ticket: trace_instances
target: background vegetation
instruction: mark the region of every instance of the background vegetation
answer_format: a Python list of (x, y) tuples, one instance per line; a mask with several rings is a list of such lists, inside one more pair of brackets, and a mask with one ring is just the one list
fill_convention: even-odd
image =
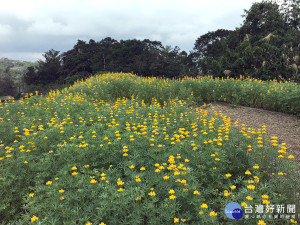
[[(130, 72), (142, 76), (153, 76), (171, 78), (178, 78), (185, 76), (211, 75), (215, 77), (227, 76), (236, 78), (242, 75), (263, 80), (272, 80), (285, 81), (290, 80), (299, 81), (300, 55), (300, 33), (299, 29), (300, 19), (300, 2), (295, 0), (286, 0), (280, 5), (270, 1), (263, 1), (259, 3), (255, 3), (242, 15), (244, 19), (243, 24), (234, 30), (219, 29), (200, 36), (195, 42), (193, 51), (189, 52), (181, 51), (179, 47), (164, 46), (160, 41), (140, 40), (122, 40), (118, 41), (110, 37), (97, 41), (91, 39), (88, 43), (79, 39), (72, 49), (62, 53), (52, 49), (44, 53), (44, 59), (33, 65), (22, 62), (4, 60), (0, 60), (0, 73), (11, 76), (17, 88), (10, 92), (5, 92), (8, 88), (1, 90), (8, 95), (14, 93), (29, 92), (35, 89), (46, 92), (49, 90), (48, 85), (70, 84), (77, 79), (85, 78), (91, 75), (107, 72)], [(26, 66), (28, 67), (22, 79), (20, 75)]]

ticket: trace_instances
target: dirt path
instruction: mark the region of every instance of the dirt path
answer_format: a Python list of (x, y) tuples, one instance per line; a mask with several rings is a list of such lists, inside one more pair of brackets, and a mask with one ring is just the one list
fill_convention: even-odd
[(296, 160), (300, 163), (300, 119), (295, 116), (283, 113), (270, 111), (266, 110), (247, 107), (240, 106), (234, 107), (228, 104), (222, 103), (210, 103), (206, 109), (218, 111), (222, 111), (222, 114), (227, 116), (231, 118), (233, 124), (237, 119), (240, 124), (244, 124), (248, 127), (257, 129), (261, 129), (262, 125), (266, 125), (267, 131), (268, 136), (277, 136), (280, 143), (285, 142), (287, 147), (291, 150), (291, 154), (294, 155)]

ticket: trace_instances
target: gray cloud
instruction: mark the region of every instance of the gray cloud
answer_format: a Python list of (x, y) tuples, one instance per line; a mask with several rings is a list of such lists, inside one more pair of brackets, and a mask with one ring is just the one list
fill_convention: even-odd
[(56, 0), (48, 1), (30, 0), (24, 1), (12, 0), (2, 3), (0, 10), (0, 57), (7, 57), (28, 60), (34, 60), (41, 56), (42, 53), (52, 48), (62, 52), (71, 49), (78, 39), (87, 41), (92, 38), (97, 41), (109, 36), (118, 40), (149, 38), (147, 39), (161, 41), (163, 45), (179, 46), (183, 50), (188, 51), (192, 50), (195, 41), (199, 36), (211, 31), (222, 28), (229, 29), (234, 29), (242, 23), (242, 19), (243, 9), (249, 9), (254, 0), (227, 0), (229, 1), (215, 0), (206, 1), (198, 0), (152, 0), (151, 2), (142, 0), (130, 0), (126, 1), (120, 0), (107, 1), (101, 0)]

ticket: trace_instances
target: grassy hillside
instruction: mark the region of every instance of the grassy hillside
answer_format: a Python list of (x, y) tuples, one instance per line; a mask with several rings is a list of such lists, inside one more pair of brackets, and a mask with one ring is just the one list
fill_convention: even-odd
[(36, 63), (24, 61), (16, 60), (12, 60), (5, 58), (0, 58), (0, 73), (4, 72), (6, 68), (10, 67), (10, 71), (12, 75), (15, 79), (17, 81), (20, 79), (21, 75), (25, 73), (28, 67), (37, 65), (36, 64)]
[[(237, 202), (245, 213), (245, 207), (260, 205), (292, 205), (297, 203), (296, 194), (299, 189), (299, 167), (284, 143), (279, 143), (277, 137), (269, 137), (265, 125), (257, 130), (245, 129), (244, 125), (230, 120), (219, 112), (209, 113), (204, 109), (197, 109), (197, 103), (222, 98), (227, 101), (247, 102), (251, 104), (277, 101), (299, 90), (297, 84), (291, 83), (262, 82), (251, 80), (216, 80), (206, 77), (195, 79), (187, 78), (181, 81), (138, 77), (131, 74), (104, 74), (87, 79), (61, 91), (52, 91), (47, 95), (42, 96), (37, 93), (28, 94), (26, 99), (14, 102), (0, 104), (0, 224), (115, 224), (223, 224), (289, 224), (295, 222), (296, 217), (276, 219), (251, 217), (234, 220), (227, 218), (223, 212), (229, 202)], [(290, 215), (297, 215), (300, 206), (296, 205), (297, 212)], [(255, 97), (254, 90), (261, 90)]]

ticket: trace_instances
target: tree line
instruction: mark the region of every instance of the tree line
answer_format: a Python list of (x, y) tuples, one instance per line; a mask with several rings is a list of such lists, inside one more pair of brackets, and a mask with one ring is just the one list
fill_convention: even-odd
[(300, 81), (300, 64), (300, 8), (299, 1), (293, 0), (286, 0), (280, 5), (272, 1), (263, 1), (259, 3), (254, 3), (249, 10), (245, 10), (242, 16), (244, 20), (242, 25), (234, 30), (219, 29), (200, 36), (195, 42), (193, 50), (189, 52), (181, 51), (179, 47), (164, 46), (160, 41), (142, 40), (122, 40), (118, 41), (110, 37), (105, 38), (98, 42), (92, 39), (86, 42), (79, 39), (72, 49), (62, 53), (52, 49), (43, 55), (45, 59), (38, 61), (38, 65), (34, 67), (29, 67), (24, 77), (26, 84), (46, 84), (56, 82), (71, 82), (75, 80), (92, 74), (104, 72), (130, 72), (142, 76), (163, 76), (167, 78), (174, 78), (186, 75), (193, 76), (204, 74), (216, 76), (224, 76), (237, 77), (244, 75), (265, 80), (270, 79), (285, 80), (290, 79)]

